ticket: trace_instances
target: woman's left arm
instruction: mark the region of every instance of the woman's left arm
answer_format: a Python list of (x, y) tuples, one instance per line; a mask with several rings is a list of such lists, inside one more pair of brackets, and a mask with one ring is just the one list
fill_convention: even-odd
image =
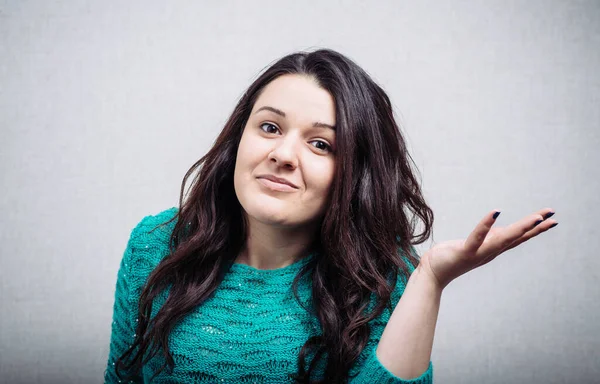
[(383, 366), (394, 375), (405, 380), (420, 378), (429, 368), (436, 324), (441, 300), (442, 289), (425, 274), (421, 268), (417, 267), (410, 276), (405, 289), (384, 330), (376, 350), (376, 357)]
[(553, 220), (546, 220), (554, 214), (552, 209), (546, 208), (524, 218), (506, 227), (491, 229), (500, 212), (493, 211), (486, 215), (466, 240), (456, 240), (438, 244), (423, 255), (418, 266), (411, 275), (405, 289), (384, 330), (375, 353), (376, 359), (394, 376), (407, 380), (416, 378), (420, 379), (430, 371), (430, 360), (442, 291), (451, 281), (465, 273), (489, 262), (500, 254), (549, 229), (558, 223)]
[[(353, 384), (431, 384), (433, 380), (433, 365), (429, 360), (439, 305), (441, 291), (434, 289), (428, 284), (430, 280), (424, 279), (418, 270), (409, 266), (410, 276), (407, 283), (404, 277), (399, 275), (396, 286), (390, 298), (392, 305), (395, 309), (392, 314), (386, 307), (379, 316), (370, 323), (371, 327), (370, 341), (362, 353), (362, 357), (351, 372), (351, 378), (349, 382)], [(401, 352), (411, 358), (420, 358), (424, 364), (422, 368), (408, 361), (409, 366), (415, 366), (414, 374), (392, 371), (396, 362), (394, 356), (399, 356)], [(425, 350), (420, 352), (410, 351), (401, 345), (392, 343), (404, 343), (408, 345), (414, 345)], [(392, 354), (390, 360), (378, 356), (382, 347), (384, 351)], [(403, 336), (415, 339), (402, 341)], [(426, 326), (423, 324), (426, 320), (430, 324)], [(419, 332), (410, 331), (411, 327)], [(417, 252), (412, 247), (412, 254)], [(397, 326), (389, 326), (390, 322)], [(386, 348), (390, 342), (390, 349)]]

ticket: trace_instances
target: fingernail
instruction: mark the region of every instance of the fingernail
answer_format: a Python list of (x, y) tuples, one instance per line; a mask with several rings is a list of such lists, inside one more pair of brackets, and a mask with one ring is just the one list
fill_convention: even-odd
[(494, 219), (495, 219), (499, 216), (501, 212), (499, 211), (498, 211), (494, 213), (493, 218)]
[(540, 224), (543, 220), (540, 220), (536, 221), (533, 227), (535, 227)]
[(549, 229), (554, 227), (559, 224), (557, 223), (555, 223), (549, 227)]
[(556, 213), (554, 212), (550, 212), (546, 214), (544, 218), (545, 219), (547, 219), (551, 217)]

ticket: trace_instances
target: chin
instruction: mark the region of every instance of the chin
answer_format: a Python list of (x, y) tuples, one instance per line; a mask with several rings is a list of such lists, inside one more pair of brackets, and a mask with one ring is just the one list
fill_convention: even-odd
[(249, 217), (263, 224), (278, 227), (296, 227), (302, 224), (290, 209), (285, 204), (267, 203), (262, 202), (259, 200), (245, 211)]
[(281, 210), (277, 211), (272, 209), (262, 209), (258, 209), (247, 213), (256, 220), (264, 224), (276, 226), (289, 226), (294, 224), (294, 223), (286, 212)]
[(300, 227), (305, 225), (312, 220), (306, 215), (307, 209), (298, 206), (297, 202), (292, 202), (283, 200), (277, 197), (262, 194), (260, 195), (254, 195), (249, 199), (244, 200), (249, 204), (243, 204), (242, 206), (247, 215), (260, 223), (277, 227)]

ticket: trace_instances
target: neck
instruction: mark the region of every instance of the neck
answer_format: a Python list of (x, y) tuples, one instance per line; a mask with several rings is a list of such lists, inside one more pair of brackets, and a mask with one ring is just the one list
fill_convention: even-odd
[(277, 227), (258, 222), (252, 218), (248, 217), (248, 236), (245, 245), (240, 254), (234, 262), (248, 265), (258, 269), (276, 269), (288, 266), (308, 255), (315, 236), (316, 227), (313, 225), (300, 228), (293, 228)]

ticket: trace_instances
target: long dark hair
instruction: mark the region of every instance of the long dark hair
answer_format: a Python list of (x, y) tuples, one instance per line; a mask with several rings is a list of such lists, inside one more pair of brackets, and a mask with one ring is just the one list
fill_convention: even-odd
[[(414, 162), (408, 153), (405, 141), (395, 120), (389, 98), (364, 70), (344, 55), (330, 49), (320, 49), (312, 52), (297, 52), (279, 59), (255, 80), (242, 96), (212, 148), (188, 170), (182, 182), (176, 221), (170, 240), (170, 253), (150, 274), (139, 300), (139, 316), (134, 343), (118, 360), (116, 368), (136, 375), (148, 360), (161, 351), (166, 360), (159, 371), (174, 367), (174, 361), (168, 349), (168, 337), (176, 322), (206, 300), (220, 284), (224, 275), (244, 246), (247, 233), (243, 211), (234, 191), (233, 179), (237, 149), (246, 123), (256, 100), (266, 85), (281, 75), (298, 74), (310, 76), (334, 97), (336, 117), (336, 169), (330, 193), (330, 202), (314, 245), (318, 255), (302, 268), (293, 282), (293, 292), (298, 300), (297, 283), (303, 276), (310, 273), (312, 284), (312, 312), (321, 324), (322, 335), (310, 337), (299, 352), (298, 372), (292, 376), (299, 383), (310, 383), (311, 374), (320, 359), (325, 359), (324, 383), (342, 383), (347, 381), (350, 369), (367, 344), (370, 334), (369, 322), (391, 306), (390, 297), (399, 276), (407, 280), (420, 259), (411, 244), (421, 244), (429, 238), (433, 222), (433, 213), (426, 203), (411, 166)], [(151, 318), (153, 300), (168, 286), (171, 290), (161, 309)], [(184, 200), (186, 181), (197, 169), (188, 193)], [(366, 310), (374, 294), (376, 299), (374, 309), (368, 314)], [(425, 228), (416, 236), (417, 218), (423, 222)], [(304, 361), (314, 352), (312, 362)]]

